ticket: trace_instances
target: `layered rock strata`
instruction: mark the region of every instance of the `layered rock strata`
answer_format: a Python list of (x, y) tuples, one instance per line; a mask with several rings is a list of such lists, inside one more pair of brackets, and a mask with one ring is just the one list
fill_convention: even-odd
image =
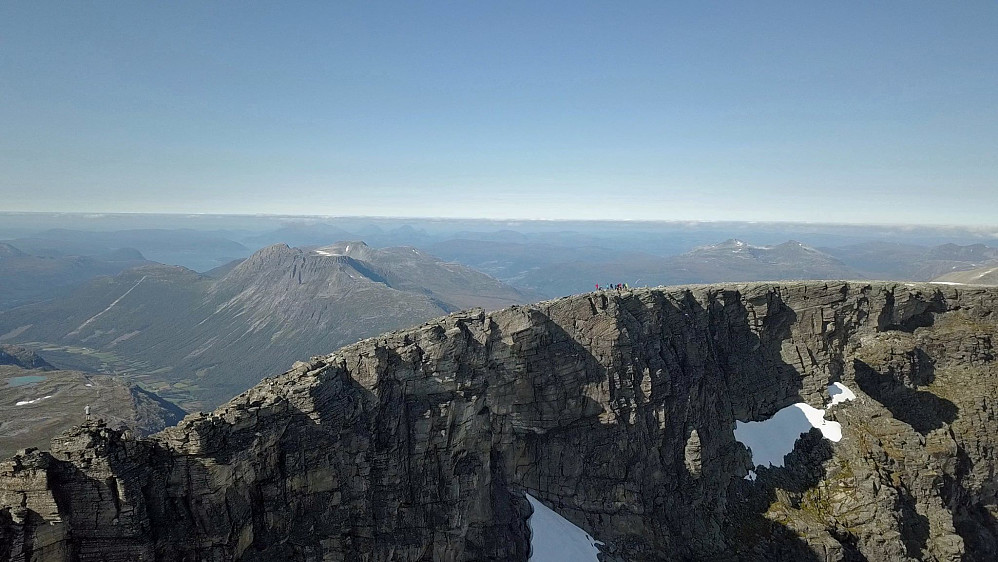
[[(137, 441), (94, 422), (55, 439), (50, 453), (28, 451), (0, 464), (0, 556), (0, 560), (526, 560), (530, 553), (528, 492), (602, 542), (605, 560), (989, 560), (998, 549), (998, 481), (995, 477), (998, 397), (994, 342), (998, 332), (998, 289), (924, 284), (810, 282), (652, 289), (582, 295), (491, 313), (453, 314), (417, 328), (367, 339), (268, 379), (210, 414), (188, 416), (179, 426)], [(750, 452), (733, 437), (736, 421), (762, 421), (789, 404), (803, 402), (821, 408), (834, 381), (855, 391), (857, 399), (831, 406), (825, 416), (842, 426), (842, 440), (833, 444), (815, 430), (801, 438), (781, 468), (752, 467)]]

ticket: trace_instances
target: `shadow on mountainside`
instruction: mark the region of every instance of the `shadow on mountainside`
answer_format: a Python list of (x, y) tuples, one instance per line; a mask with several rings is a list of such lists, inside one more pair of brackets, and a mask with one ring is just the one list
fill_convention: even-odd
[[(958, 408), (953, 402), (929, 392), (911, 388), (889, 374), (882, 374), (862, 360), (855, 359), (853, 363), (855, 371), (855, 378), (861, 390), (883, 404), (895, 418), (908, 424), (922, 435), (951, 423), (957, 418)], [(930, 367), (922, 376), (921, 384), (929, 384), (935, 379)]]
[(998, 518), (994, 517), (998, 509), (996, 502), (996, 491), (993, 486), (986, 483), (984, 489), (971, 489), (965, 483), (973, 469), (973, 463), (966, 451), (961, 446), (957, 452), (956, 459), (957, 463), (955, 475), (943, 475), (942, 498), (952, 511), (955, 530), (964, 540), (965, 550), (965, 560), (972, 562), (989, 562), (994, 559), (994, 553), (998, 551)]
[[(826, 478), (825, 462), (833, 457), (832, 445), (815, 428), (803, 435), (786, 458), (783, 467), (756, 468), (758, 474), (754, 481), (740, 478), (745, 472), (744, 465), (751, 464), (746, 448), (735, 440), (731, 431), (736, 421), (763, 421), (791, 404), (804, 401), (801, 395), (805, 374), (802, 370), (804, 357), (813, 362), (809, 354), (801, 356), (800, 343), (796, 344), (802, 364), (798, 366), (787, 363), (783, 358), (783, 347), (792, 337), (792, 327), (799, 321), (797, 313), (783, 301), (779, 293), (770, 291), (743, 295), (736, 291), (722, 291), (708, 306), (710, 340), (715, 346), (715, 356), (724, 373), (724, 384), (734, 418), (729, 420), (730, 443), (737, 466), (731, 469), (727, 489), (727, 509), (724, 515), (725, 532), (731, 551), (730, 559), (747, 560), (820, 560), (811, 546), (769, 511), (778, 502), (790, 502), (791, 507), (799, 507), (803, 495)], [(853, 538), (845, 536), (838, 539), (846, 560), (863, 560)], [(759, 309), (767, 311), (761, 319), (756, 316)], [(753, 306), (752, 312), (745, 306), (746, 301)]]
[[(726, 520), (730, 526), (730, 540), (739, 546), (734, 560), (823, 560), (797, 532), (781, 521), (782, 513), (772, 507), (779, 505), (786, 509), (808, 510), (803, 497), (827, 477), (823, 464), (835, 454), (831, 445), (818, 430), (812, 430), (798, 440), (793, 451), (787, 455), (785, 465), (780, 467), (758, 467), (756, 480), (732, 479), (729, 491), (729, 509)], [(842, 560), (858, 562), (867, 560), (859, 550), (856, 537), (828, 529), (832, 537), (841, 544)]]
[(961, 481), (970, 470), (971, 461), (965, 451), (959, 450), (958, 457), (957, 478), (944, 477), (943, 498), (952, 507), (955, 530), (964, 540), (966, 552), (965, 559), (971, 562), (987, 562), (994, 559), (994, 553), (998, 551), (998, 521), (994, 514), (996, 510), (993, 498), (989, 509), (987, 500), (980, 497), (981, 493), (968, 489)]
[[(797, 316), (781, 302), (770, 303), (776, 312), (754, 330), (748, 323), (749, 314), (736, 291), (730, 291), (702, 305), (689, 291), (674, 299), (662, 293), (624, 296), (598, 292), (587, 299), (594, 321), (565, 314), (555, 305), (522, 313), (531, 316), (530, 326), (545, 328), (521, 341), (492, 326), (490, 357), (524, 354), (527, 360), (515, 366), (538, 392), (528, 404), (544, 413), (555, 404), (559, 421), (554, 429), (541, 425), (521, 427), (527, 450), (507, 453), (524, 456), (507, 461), (531, 467), (514, 473), (515, 482), (606, 543), (609, 559), (714, 559), (755, 558), (760, 551), (776, 556), (771, 559), (818, 560), (805, 542), (781, 525), (763, 518), (768, 504), (741, 511), (742, 518), (729, 518), (728, 487), (734, 473), (744, 474), (744, 448), (734, 441), (732, 411), (774, 410), (800, 400), (801, 375), (780, 357), (781, 346)], [(693, 475), (683, 456), (692, 429), (698, 432), (703, 461), (702, 472)], [(823, 479), (823, 458), (806, 463), (815, 474), (808, 479), (798, 478), (796, 485), (805, 489)], [(523, 342), (536, 341), (538, 334), (544, 345), (538, 349), (523, 349)], [(766, 548), (753, 550), (742, 543), (747, 535)], [(728, 390), (731, 381), (741, 381), (740, 391)]]
[(946, 311), (945, 297), (940, 289), (936, 287), (931, 296), (918, 295), (926, 298), (907, 298), (904, 302), (898, 303), (895, 294), (895, 290), (891, 290), (885, 293), (886, 302), (878, 317), (877, 322), (879, 332), (894, 330), (913, 334), (917, 328), (933, 326), (935, 319), (935, 314)]

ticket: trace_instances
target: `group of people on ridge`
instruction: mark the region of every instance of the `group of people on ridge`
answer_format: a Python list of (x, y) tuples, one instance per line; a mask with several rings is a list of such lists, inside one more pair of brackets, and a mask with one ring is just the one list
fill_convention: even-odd
[(595, 286), (596, 291), (605, 290), (617, 290), (617, 291), (629, 289), (629, 286), (625, 283), (609, 284), (601, 286), (598, 282)]

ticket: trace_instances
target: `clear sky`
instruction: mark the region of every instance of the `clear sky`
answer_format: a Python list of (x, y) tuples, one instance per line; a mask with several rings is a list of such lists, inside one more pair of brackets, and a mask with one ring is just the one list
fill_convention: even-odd
[(949, 2), (539, 2), (74, 2), (0, 2), (0, 210), (252, 213), (530, 218), (706, 220), (772, 220), (955, 224), (998, 224), (998, 4), (992, 0)]

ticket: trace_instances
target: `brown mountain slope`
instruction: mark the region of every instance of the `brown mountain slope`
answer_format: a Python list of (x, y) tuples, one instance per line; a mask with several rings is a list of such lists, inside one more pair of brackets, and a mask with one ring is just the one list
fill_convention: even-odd
[(151, 393), (128, 383), (119, 377), (72, 371), (45, 369), (26, 369), (11, 365), (0, 365), (0, 457), (7, 457), (19, 450), (31, 447), (47, 449), (53, 437), (86, 420), (85, 407), (90, 406), (92, 420), (103, 419), (109, 427), (132, 432), (135, 436), (144, 436), (175, 424), (186, 414), (183, 410)]
[(991, 263), (981, 267), (965, 271), (957, 271), (945, 274), (933, 280), (935, 281), (968, 284), (991, 285), (998, 285), (998, 264)]
[(358, 243), (353, 244), (353, 255), (334, 253), (335, 246), (327, 250), (297, 249), (281, 244), (262, 249), (218, 279), (175, 266), (151, 266), (129, 270), (113, 278), (101, 278), (65, 297), (0, 313), (0, 341), (24, 343), (47, 350), (47, 357), (61, 367), (154, 374), (157, 393), (192, 410), (210, 408), (253, 385), (263, 377), (295, 361), (384, 331), (410, 326), (472, 304), (494, 308), (527, 301), (531, 297), (467, 267), (446, 263), (410, 248), (375, 250)]

